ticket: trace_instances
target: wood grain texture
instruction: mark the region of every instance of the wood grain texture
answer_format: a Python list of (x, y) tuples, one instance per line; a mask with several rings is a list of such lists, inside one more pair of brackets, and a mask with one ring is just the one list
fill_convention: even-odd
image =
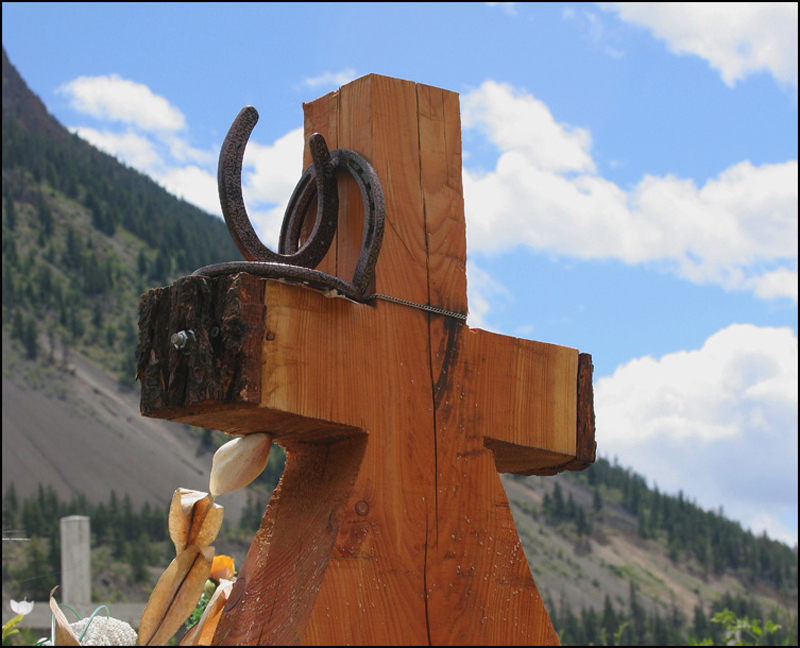
[(461, 167), (460, 113), (457, 93), (419, 84), (417, 88), (419, 121), (421, 186), (422, 193), (428, 261), (429, 304), (449, 311), (467, 313), (466, 268), (466, 235)]
[[(258, 404), (261, 399), (261, 351), (264, 315), (263, 298), (263, 283), (248, 274), (214, 280), (201, 277), (184, 277), (170, 287), (153, 289), (141, 297), (139, 313), (139, 343), (137, 347), (137, 378), (142, 383), (141, 411), (143, 415), (165, 417), (193, 408), (199, 411), (224, 408), (244, 404)], [(195, 336), (194, 348), (188, 355), (177, 351), (170, 342), (171, 335), (183, 330), (192, 330)]]
[[(497, 470), (513, 469), (528, 472), (532, 464), (554, 453), (560, 445), (535, 427), (551, 418), (547, 380), (539, 379), (529, 393), (520, 393), (521, 377), (547, 377), (548, 373), (528, 355), (513, 353), (515, 340), (492, 335), (483, 348), (477, 342), (489, 334), (453, 322), (445, 328), (438, 348), (439, 374), (435, 374), (435, 430), (437, 454), (437, 523), (430, 537), (427, 567), (427, 586), (431, 641), (433, 645), (469, 644), (484, 645), (549, 645), (559, 643), (528, 566)], [(519, 442), (509, 457), (516, 458), (520, 449), (528, 452), (528, 463), (518, 465), (498, 452), (503, 449), (491, 445), (492, 438), (503, 435)], [(506, 362), (505, 354), (512, 354), (513, 363)], [(558, 454), (561, 464), (568, 458)], [(546, 441), (537, 445), (536, 438)]]
[[(226, 361), (247, 367), (247, 388), (240, 389), (242, 369), (222, 368), (228, 400), (172, 397), (169, 343), (157, 326), (140, 326), (143, 366), (150, 414), (238, 434), (267, 431), (288, 451), (287, 468), (265, 513), (215, 637), (217, 644), (481, 644), (485, 645), (556, 644), (558, 640), (531, 575), (498, 473), (545, 474), (584, 467), (595, 458), (590, 356), (569, 348), (472, 330), (461, 321), (383, 300), (362, 305), (267, 279), (212, 278), (181, 299), (182, 288), (166, 301), (157, 293), (143, 305), (143, 322), (179, 319), (204, 305), (221, 280), (249, 287), (238, 294), (242, 307), (225, 306), (230, 312), (260, 312), (260, 326), (244, 336), (247, 359), (229, 354)], [(375, 277), (377, 292), (466, 314), (466, 252), (458, 97), (453, 92), (371, 74), (305, 106), (305, 136), (319, 131), (333, 147), (352, 148), (372, 162), (381, 180), (386, 202), (386, 228)], [(340, 213), (338, 237), (319, 268), (349, 280), (361, 245), (363, 206), (356, 184), (340, 173)], [(255, 383), (260, 397), (249, 396)]]
[[(259, 645), (292, 645), (300, 642), (315, 604), (318, 590), (330, 558), (343, 517), (344, 507), (363, 457), (367, 441), (363, 434), (318, 444), (301, 443), (291, 445), (281, 488), (274, 494), (264, 519), (238, 576), (226, 608), (226, 618), (259, 620), (253, 627), (243, 631), (240, 624), (227, 623), (217, 634), (216, 643), (239, 643), (244, 639), (247, 643)], [(248, 591), (258, 591), (260, 596), (247, 596)]]
[(587, 469), (596, 459), (595, 420), (593, 394), (593, 367), (591, 355), (587, 353), (580, 353), (579, 358), (577, 394), (577, 433), (575, 458), (567, 465), (567, 469), (577, 471)]

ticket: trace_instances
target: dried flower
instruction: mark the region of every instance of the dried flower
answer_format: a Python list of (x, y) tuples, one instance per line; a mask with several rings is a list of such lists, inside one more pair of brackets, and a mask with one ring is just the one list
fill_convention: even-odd
[(179, 488), (174, 493), (169, 513), (169, 532), (175, 546), (177, 554), (191, 545), (208, 546), (214, 541), (221, 525), (223, 517), (223, 507), (214, 503), (214, 497), (208, 493), (183, 488)]
[(52, 614), (52, 633), (51, 631), (53, 645), (64, 646), (80, 646), (79, 640), (72, 630), (65, 616), (55, 601), (54, 594), (58, 586), (51, 589), (49, 604)]
[(198, 623), (186, 633), (179, 644), (183, 646), (211, 645), (215, 633), (222, 613), (233, 587), (233, 581), (222, 579), (210, 599)]
[(209, 576), (214, 555), (214, 547), (209, 545), (216, 537), (222, 522), (223, 508), (215, 503), (212, 494), (180, 488), (174, 492), (169, 514), (169, 532), (176, 549), (176, 557), (165, 570), (152, 592), (142, 616), (139, 627), (139, 645), (162, 645), (175, 633), (194, 610)]
[(175, 633), (189, 616), (197, 603), (209, 574), (214, 553), (214, 547), (192, 545), (180, 552), (167, 568), (155, 586), (141, 619), (139, 630), (139, 645), (162, 645)]

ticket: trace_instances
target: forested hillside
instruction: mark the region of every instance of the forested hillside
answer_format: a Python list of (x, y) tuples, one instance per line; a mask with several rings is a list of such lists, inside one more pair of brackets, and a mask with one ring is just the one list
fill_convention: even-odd
[(797, 642), (797, 548), (742, 529), (740, 523), (726, 519), (721, 511), (705, 511), (683, 494), (666, 494), (648, 486), (643, 476), (600, 457), (589, 469), (578, 473), (565, 473), (552, 477), (504, 476), (504, 483), (528, 561), (540, 592), (564, 645), (685, 645), (691, 639), (713, 638), (716, 644), (722, 642), (723, 627), (710, 621), (714, 614), (726, 608), (740, 616), (760, 620), (769, 618), (783, 624), (781, 639)]
[[(782, 626), (766, 643), (797, 642), (797, 551), (781, 543), (745, 530), (718, 512), (704, 511), (682, 495), (666, 495), (647, 487), (641, 476), (601, 458), (585, 472), (546, 478), (511, 477), (505, 481), (525, 552), (554, 625), (564, 645), (685, 645), (691, 640), (711, 639), (716, 645), (723, 641), (723, 626), (710, 622), (713, 615), (727, 608), (741, 618), (772, 621)], [(58, 519), (64, 515), (83, 514), (92, 517), (92, 551), (109, 564), (95, 576), (97, 592), (107, 592), (111, 584), (130, 595), (144, 598), (171, 554), (172, 547), (167, 534), (167, 509), (145, 505), (136, 511), (127, 495), (112, 493), (107, 503), (91, 504), (83, 496), (64, 502), (51, 487), (40, 487), (37, 496), (20, 499), (12, 486), (3, 495), (3, 525), (33, 538), (31, 543), (4, 554), (4, 589), (39, 600), (44, 599), (60, 569)], [(267, 499), (252, 497), (236, 525), (225, 527), (217, 543), (219, 552), (232, 555), (241, 566), (249, 542), (258, 527)], [(279, 479), (284, 463), (275, 456), (261, 478), (270, 490)]]
[(67, 355), (71, 349), (79, 350), (127, 382), (133, 381), (138, 295), (212, 262), (241, 259), (222, 221), (169, 194), (149, 178), (101, 152), (60, 126), (26, 87), (3, 51), (2, 221), (3, 279), (3, 322), (10, 325), (12, 336), (22, 342), (30, 359), (41, 353)]

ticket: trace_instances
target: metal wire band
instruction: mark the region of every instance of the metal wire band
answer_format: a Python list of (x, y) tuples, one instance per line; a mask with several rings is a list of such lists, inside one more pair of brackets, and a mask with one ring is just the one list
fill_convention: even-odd
[(378, 293), (370, 295), (369, 299), (378, 299), (403, 305), (412, 307), (421, 310), (463, 321), (467, 321), (467, 315), (432, 306), (417, 303), (391, 296)]

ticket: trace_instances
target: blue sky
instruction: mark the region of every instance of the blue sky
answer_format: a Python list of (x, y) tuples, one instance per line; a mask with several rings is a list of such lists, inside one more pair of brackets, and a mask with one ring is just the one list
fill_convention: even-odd
[(253, 104), (261, 115), (245, 155), (245, 200), (262, 239), (274, 248), (286, 202), (302, 171), (302, 105), (364, 74), (378, 73), (454, 90), (461, 96), (471, 326), (577, 348), (594, 355), (598, 453), (636, 471), (667, 493), (682, 492), (705, 508), (719, 509), (759, 533), (797, 543), (797, 262), (798, 180), (797, 5), (793, 3), (415, 4), (3, 3), (3, 46), (25, 80), (62, 124), (206, 210), (219, 215), (215, 176), (219, 148), (230, 123), (243, 105)]

